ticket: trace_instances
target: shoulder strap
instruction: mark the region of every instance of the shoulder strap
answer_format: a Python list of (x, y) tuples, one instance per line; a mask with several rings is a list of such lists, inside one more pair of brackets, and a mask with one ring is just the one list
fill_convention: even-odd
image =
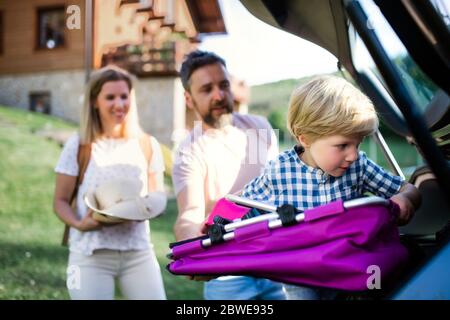
[(78, 148), (77, 159), (78, 166), (79, 170), (77, 178), (76, 185), (74, 191), (72, 195), (71, 202), (75, 200), (78, 190), (79, 186), (81, 185), (84, 179), (84, 175), (88, 165), (91, 153), (91, 144), (80, 144)]
[(88, 165), (90, 159), (91, 153), (91, 144), (87, 144), (81, 145), (80, 143), (77, 158), (79, 169), (79, 173), (77, 181), (77, 186), (81, 185), (84, 179), (84, 175)]
[(149, 164), (152, 158), (152, 154), (153, 152), (150, 138), (151, 138), (149, 134), (143, 133), (139, 139), (139, 144), (140, 142), (141, 149), (147, 161)]
[[(82, 183), (84, 179), (84, 175), (89, 162), (90, 157), (91, 153), (91, 144), (79, 144), (77, 156), (77, 160), (79, 171), (77, 178), (75, 187), (70, 201), (72, 208), (75, 208), (76, 198), (78, 191), (79, 187)], [(62, 241), (62, 245), (66, 246), (68, 244), (69, 230), (70, 229), (68, 225), (65, 225), (65, 228)]]

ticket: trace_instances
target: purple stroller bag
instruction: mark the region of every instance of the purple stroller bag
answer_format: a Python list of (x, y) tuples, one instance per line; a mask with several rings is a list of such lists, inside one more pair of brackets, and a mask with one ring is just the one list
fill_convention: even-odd
[(221, 243), (211, 243), (210, 239), (194, 239), (172, 247), (171, 257), (173, 261), (168, 265), (169, 272), (179, 275), (248, 275), (267, 278), (282, 282), (303, 285), (308, 285), (354, 291), (366, 290), (368, 281), (373, 273), (374, 268), (379, 268), (381, 281), (394, 272), (408, 258), (407, 249), (400, 243), (398, 231), (395, 221), (398, 213), (398, 207), (388, 200), (376, 197), (368, 197), (345, 202), (337, 201), (295, 215), (298, 223), (288, 226), (282, 226), (277, 214), (272, 213), (241, 221), (242, 226), (232, 227), (224, 236), (225, 241)]

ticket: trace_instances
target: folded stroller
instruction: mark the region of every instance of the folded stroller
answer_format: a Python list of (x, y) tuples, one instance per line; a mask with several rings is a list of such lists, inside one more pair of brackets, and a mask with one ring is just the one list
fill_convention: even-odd
[(230, 195), (217, 203), (208, 220), (210, 225), (208, 235), (171, 244), (169, 256), (172, 260), (167, 267), (170, 272), (177, 275), (248, 275), (266, 278), (286, 283), (308, 285), (352, 291), (366, 291), (372, 275), (378, 270), (381, 283), (408, 259), (407, 249), (400, 243), (396, 220), (399, 208), (391, 201), (377, 197), (360, 198), (344, 202), (336, 201), (299, 213), (293, 206), (285, 205), (278, 207)]

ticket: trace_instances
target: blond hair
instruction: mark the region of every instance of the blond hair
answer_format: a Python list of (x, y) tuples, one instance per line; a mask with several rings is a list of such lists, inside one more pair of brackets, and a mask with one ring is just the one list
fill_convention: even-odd
[(287, 126), (290, 132), (296, 139), (301, 135), (305, 136), (311, 143), (319, 138), (332, 135), (355, 136), (362, 138), (375, 132), (379, 126), (378, 118), (372, 103), (363, 93), (347, 81), (341, 78), (333, 76), (320, 76), (314, 78), (305, 84), (294, 90), (290, 99), (287, 120)]
[(90, 144), (100, 137), (103, 133), (102, 125), (99, 113), (95, 106), (97, 98), (104, 84), (111, 81), (125, 81), (130, 91), (130, 106), (121, 129), (121, 137), (128, 138), (134, 137), (138, 138), (144, 133), (139, 124), (135, 95), (133, 87), (134, 77), (126, 71), (116, 66), (108, 66), (92, 72), (88, 82), (85, 87), (84, 102), (81, 112), (80, 125), (80, 140), (82, 144)]

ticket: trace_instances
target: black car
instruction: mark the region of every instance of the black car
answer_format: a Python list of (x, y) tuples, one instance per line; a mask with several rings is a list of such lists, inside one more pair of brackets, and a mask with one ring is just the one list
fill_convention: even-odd
[[(450, 4), (445, 0), (296, 0), (241, 0), (244, 6), (256, 17), (273, 26), (315, 43), (333, 54), (338, 60), (338, 67), (352, 78), (373, 101), (385, 124), (416, 147), (418, 154), (426, 165), (415, 168), (409, 181), (417, 186), (422, 196), (422, 205), (408, 225), (400, 228), (401, 238), (410, 251), (410, 260), (408, 271), (376, 296), (391, 299), (450, 299), (450, 279), (449, 275), (450, 261), (450, 164), (450, 45)], [(381, 135), (377, 133), (375, 137), (395, 173), (402, 175), (401, 170)]]

